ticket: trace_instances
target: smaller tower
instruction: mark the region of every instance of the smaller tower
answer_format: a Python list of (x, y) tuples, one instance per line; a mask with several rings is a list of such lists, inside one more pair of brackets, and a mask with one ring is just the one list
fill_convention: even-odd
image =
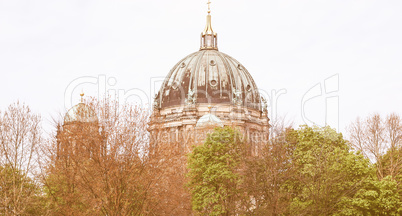
[(64, 121), (62, 125), (58, 126), (57, 135), (57, 159), (70, 159), (74, 158), (74, 160), (88, 159), (100, 156), (105, 150), (105, 141), (102, 128), (99, 124), (97, 116), (93, 109), (91, 107), (84, 103), (84, 93), (80, 93), (81, 98), (79, 103), (68, 110), (64, 117)]

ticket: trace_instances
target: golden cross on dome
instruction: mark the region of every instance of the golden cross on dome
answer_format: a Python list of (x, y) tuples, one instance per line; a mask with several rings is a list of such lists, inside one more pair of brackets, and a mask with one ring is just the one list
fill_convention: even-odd
[(208, 13), (209, 15), (211, 11), (210, 8), (211, 1), (209, 0), (208, 0), (208, 4), (207, 2), (208, 8)]

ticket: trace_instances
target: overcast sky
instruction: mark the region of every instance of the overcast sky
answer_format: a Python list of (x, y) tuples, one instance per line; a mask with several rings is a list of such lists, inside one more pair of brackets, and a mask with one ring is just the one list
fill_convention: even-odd
[[(219, 50), (237, 59), (248, 69), (262, 92), (270, 98), (269, 109), (271, 118), (285, 115), (297, 125), (306, 123), (322, 125), (326, 123), (342, 132), (358, 116), (364, 117), (377, 111), (384, 116), (392, 112), (402, 113), (402, 1), (370, 0), (247, 0), (212, 0), (212, 24), (219, 37), (218, 44)], [(0, 62), (1, 84), (0, 110), (4, 110), (10, 104), (19, 100), (26, 103), (36, 112), (41, 113), (45, 125), (50, 123), (52, 117), (65, 112), (70, 106), (79, 102), (79, 93), (83, 90), (87, 96), (97, 96), (105, 91), (121, 93), (120, 101), (147, 103), (159, 87), (161, 81), (178, 61), (187, 55), (199, 49), (199, 36), (205, 25), (206, 0), (100, 0), (36, 1), (0, 0)]]

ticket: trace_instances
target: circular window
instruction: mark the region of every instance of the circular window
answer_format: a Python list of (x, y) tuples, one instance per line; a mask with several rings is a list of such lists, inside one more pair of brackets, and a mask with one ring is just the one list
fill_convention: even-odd
[(184, 68), (186, 65), (183, 61), (181, 64), (181, 68)]
[(215, 80), (211, 80), (210, 83), (211, 86), (215, 86), (219, 83)]
[(216, 64), (217, 63), (213, 60), (211, 60), (210, 63), (211, 66), (215, 66)]

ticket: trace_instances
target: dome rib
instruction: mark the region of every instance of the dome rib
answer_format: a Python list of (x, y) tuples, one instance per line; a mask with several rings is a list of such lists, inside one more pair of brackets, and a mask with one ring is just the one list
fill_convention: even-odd
[(193, 67), (195, 67), (195, 75), (194, 84), (193, 82), (194, 87), (192, 88), (195, 88), (195, 95), (198, 95), (198, 87), (200, 67), (201, 63), (200, 63), (202, 59), (202, 57), (205, 53), (206, 52), (205, 50), (197, 52), (199, 53), (197, 60), (197, 64)]
[(163, 99), (163, 95), (160, 93), (163, 93), (165, 90), (165, 86), (166, 88), (170, 78), (176, 69), (178, 69), (179, 64), (186, 60), (188, 57), (199, 52), (195, 52), (181, 59), (169, 72), (162, 84), (160, 91), (158, 93), (157, 98), (155, 98), (156, 101), (159, 100), (158, 107), (159, 108), (161, 108), (162, 101)]

